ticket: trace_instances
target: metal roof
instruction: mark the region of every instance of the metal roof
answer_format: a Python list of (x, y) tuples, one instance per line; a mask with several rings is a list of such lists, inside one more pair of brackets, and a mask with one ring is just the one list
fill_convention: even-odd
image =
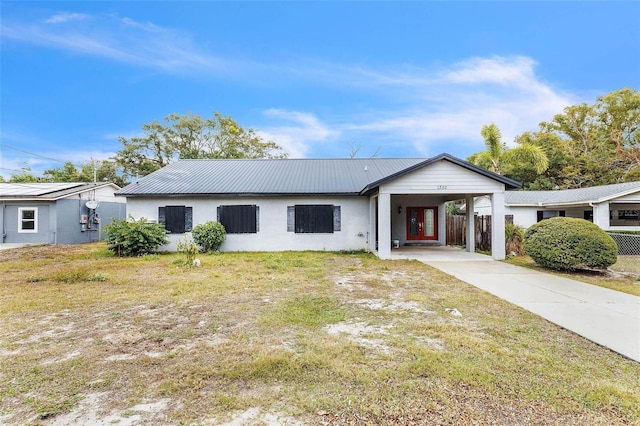
[(315, 159), (229, 159), (211, 160), (207, 159), (187, 160), (178, 160), (159, 170), (146, 176), (118, 191), (116, 195), (131, 197), (150, 196), (219, 195), (315, 195), (319, 194), (334, 195), (358, 195), (366, 191), (371, 191), (381, 183), (426, 165), (438, 159), (445, 159), (507, 184), (508, 187), (519, 186), (516, 182), (485, 170), (445, 154), (429, 159), (417, 158)]
[(579, 204), (597, 203), (613, 199), (640, 191), (640, 181), (606, 185), (585, 188), (545, 191), (510, 191), (505, 194), (505, 204), (512, 206), (522, 205), (520, 206), (531, 205), (539, 206), (546, 205), (556, 205)]
[(107, 186), (111, 186), (118, 190), (119, 187), (112, 183), (87, 183), (77, 182), (55, 183), (8, 183), (0, 182), (0, 200), (55, 200), (79, 193)]

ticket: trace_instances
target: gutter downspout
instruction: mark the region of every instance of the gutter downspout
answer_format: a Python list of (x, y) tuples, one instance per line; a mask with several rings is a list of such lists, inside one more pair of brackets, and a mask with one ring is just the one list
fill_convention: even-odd
[(3, 211), (2, 214), (2, 243), (4, 243), (6, 238), (6, 229), (5, 225), (6, 221), (6, 202), (3, 201), (2, 204)]

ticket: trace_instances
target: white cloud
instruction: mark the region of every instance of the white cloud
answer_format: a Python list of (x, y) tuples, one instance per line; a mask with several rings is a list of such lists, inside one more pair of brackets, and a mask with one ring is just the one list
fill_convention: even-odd
[[(526, 130), (536, 130), (539, 122), (549, 120), (566, 106), (576, 103), (577, 99), (573, 96), (555, 89), (540, 79), (535, 72), (535, 62), (530, 58), (517, 56), (511, 57), (472, 58), (439, 70), (415, 70), (411, 72), (369, 73), (376, 76), (375, 83), (389, 89), (382, 92), (394, 107), (375, 111), (367, 117), (355, 117), (341, 127), (343, 134), (360, 134), (362, 138), (369, 134), (386, 135), (388, 140), (409, 142), (421, 155), (434, 155), (454, 143), (466, 145), (473, 152), (482, 149), (484, 143), (479, 132), (483, 124), (495, 123), (501, 128), (505, 142), (512, 144), (515, 137)], [(362, 69), (357, 69), (356, 73), (362, 73)]]
[(66, 23), (72, 21), (78, 21), (88, 19), (89, 15), (79, 13), (65, 12), (60, 12), (48, 18), (44, 22), (48, 24), (57, 24)]
[[(501, 129), (506, 143), (512, 143), (514, 137), (528, 130), (536, 130), (540, 121), (549, 120), (566, 106), (578, 103), (580, 99), (555, 88), (537, 74), (535, 59), (524, 56), (473, 57), (435, 68), (390, 64), (383, 68), (313, 60), (295, 57), (288, 62), (279, 57), (277, 63), (243, 61), (236, 58), (219, 57), (203, 48), (188, 34), (151, 23), (113, 15), (86, 15), (63, 12), (52, 16), (44, 23), (18, 24), (14, 22), (3, 22), (2, 38), (108, 59), (169, 73), (188, 73), (204, 77), (212, 75), (231, 77), (253, 86), (265, 85), (271, 90), (293, 83), (303, 88), (311, 87), (311, 92), (329, 87), (342, 97), (326, 118), (317, 113), (311, 99), (299, 111), (275, 108), (265, 111), (266, 124), (258, 123), (249, 126), (262, 128), (260, 135), (281, 145), (293, 157), (322, 155), (331, 144), (350, 142), (372, 144), (371, 150), (384, 142), (389, 149), (402, 144), (413, 146), (412, 152), (421, 155), (430, 155), (440, 152), (455, 143), (468, 147), (470, 152), (481, 150), (484, 145), (479, 131), (483, 124), (496, 123)], [(393, 155), (398, 152), (385, 149), (383, 155)], [(340, 148), (346, 155), (348, 148)]]
[(7, 21), (3, 23), (2, 38), (73, 52), (85, 55), (100, 57), (138, 66), (161, 70), (173, 73), (181, 72), (194, 73), (222, 72), (231, 67), (230, 63), (198, 48), (191, 38), (177, 31), (148, 23), (142, 23), (126, 17), (122, 18), (114, 15), (87, 15), (63, 12), (52, 16), (45, 21), (45, 25), (38, 23), (22, 23)]
[(274, 125), (268, 126), (263, 129), (256, 132), (260, 136), (266, 140), (272, 140), (279, 144), (289, 155), (292, 158), (303, 158), (312, 150), (314, 145), (325, 143), (333, 138), (337, 137), (339, 133), (320, 121), (317, 117), (312, 114), (302, 112), (277, 109), (270, 109), (263, 112), (265, 116), (279, 123)]

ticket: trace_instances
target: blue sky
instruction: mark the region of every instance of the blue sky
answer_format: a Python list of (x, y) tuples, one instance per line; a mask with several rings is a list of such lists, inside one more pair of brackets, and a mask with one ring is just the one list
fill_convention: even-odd
[(174, 112), (210, 116), (215, 110), (281, 145), (293, 158), (347, 157), (355, 147), (360, 147), (359, 156), (424, 157), (446, 152), (463, 158), (482, 149), (481, 125), (496, 122), (508, 143), (524, 131), (536, 130), (539, 122), (550, 119), (568, 105), (594, 102), (596, 97), (624, 87), (640, 88), (640, 2), (267, 2), (122, 2), (1, 2), (0, 173), (6, 177), (26, 164), (36, 176), (45, 169), (63, 165), (22, 151), (73, 163), (112, 157), (121, 146), (117, 136), (141, 135), (140, 126)]

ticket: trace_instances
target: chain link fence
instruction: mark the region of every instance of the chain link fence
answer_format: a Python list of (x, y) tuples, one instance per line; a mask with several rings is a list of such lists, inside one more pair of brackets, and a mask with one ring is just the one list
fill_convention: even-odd
[(609, 233), (616, 243), (618, 247), (618, 255), (640, 255), (640, 235), (634, 234)]

